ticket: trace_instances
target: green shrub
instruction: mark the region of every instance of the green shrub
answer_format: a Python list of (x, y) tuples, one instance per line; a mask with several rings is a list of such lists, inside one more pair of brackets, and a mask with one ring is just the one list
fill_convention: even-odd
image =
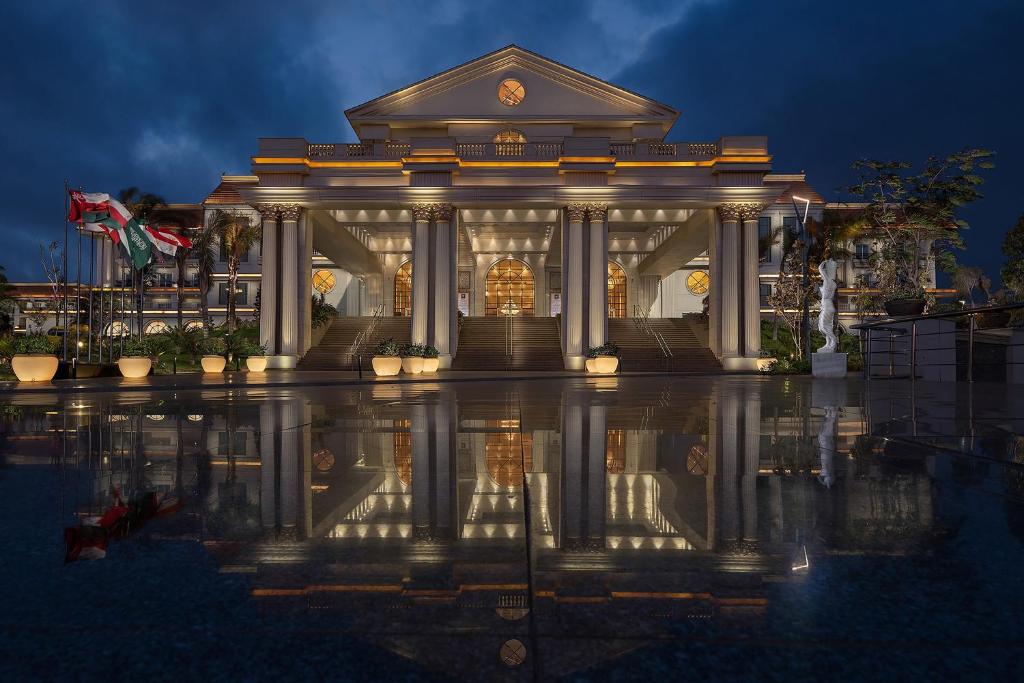
[(211, 336), (202, 340), (200, 344), (200, 350), (205, 355), (224, 355), (227, 349), (227, 345), (223, 336)]
[(399, 344), (392, 338), (380, 341), (375, 349), (375, 355), (380, 356), (397, 357), (401, 355), (403, 350), (400, 344)]
[(315, 296), (312, 299), (311, 320), (312, 328), (317, 329), (329, 324), (337, 315), (337, 311), (335, 307), (326, 303), (324, 295), (322, 293), (319, 297)]
[(146, 338), (128, 337), (124, 342), (120, 355), (123, 357), (139, 357), (150, 356), (152, 352), (150, 340)]
[(620, 347), (613, 342), (606, 342), (605, 344), (598, 346), (589, 348), (587, 355), (590, 359), (599, 356), (613, 356), (618, 357), (620, 354)]
[(415, 344), (408, 344), (403, 348), (401, 355), (404, 357), (425, 357), (425, 348), (423, 345)]
[(55, 339), (41, 333), (35, 333), (22, 336), (15, 339), (13, 346), (15, 354), (35, 354), (54, 355), (57, 351), (58, 345)]
[(423, 357), (432, 359), (433, 358), (438, 358), (439, 354), (437, 348), (431, 345), (426, 345), (422, 347), (423, 351)]

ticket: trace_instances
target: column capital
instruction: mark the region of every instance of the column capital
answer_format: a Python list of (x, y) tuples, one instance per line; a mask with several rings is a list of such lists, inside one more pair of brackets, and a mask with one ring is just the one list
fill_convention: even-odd
[(276, 221), (279, 214), (279, 206), (275, 204), (260, 204), (255, 207), (264, 221)]
[(432, 205), (433, 215), (436, 221), (441, 222), (450, 222), (455, 209), (452, 203), (436, 203)]
[(764, 203), (750, 202), (738, 202), (719, 205), (718, 212), (720, 217), (723, 222), (743, 222), (756, 220), (759, 215), (768, 205)]
[(410, 206), (414, 221), (420, 222), (421, 221), (429, 221), (433, 212), (433, 204), (429, 203), (417, 203)]
[(578, 202), (572, 202), (567, 204), (565, 208), (570, 222), (575, 222), (579, 223), (582, 222), (586, 214), (588, 206), (586, 203)]
[(280, 204), (279, 207), (281, 215), (283, 221), (298, 221), (302, 208), (300, 204)]
[(605, 204), (593, 202), (591, 203), (586, 203), (587, 211), (591, 220), (604, 220), (607, 214), (608, 206)]

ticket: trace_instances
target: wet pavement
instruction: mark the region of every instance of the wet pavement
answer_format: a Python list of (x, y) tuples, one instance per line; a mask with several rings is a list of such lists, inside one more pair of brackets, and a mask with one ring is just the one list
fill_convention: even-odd
[[(0, 401), (0, 527), (9, 543), (0, 574), (5, 590), (0, 672), (2, 680), (135, 677), (151, 680), (450, 680), (650, 680), (916, 680), (939, 676), (967, 680), (1015, 679), (1020, 674), (1024, 589), (1024, 394), (1007, 385), (710, 376), (438, 382), (329, 387), (260, 387), (5, 394)], [(63, 530), (110, 509), (114, 486), (130, 501), (152, 493), (182, 501), (181, 509), (133, 524), (109, 542), (105, 558), (66, 563)]]

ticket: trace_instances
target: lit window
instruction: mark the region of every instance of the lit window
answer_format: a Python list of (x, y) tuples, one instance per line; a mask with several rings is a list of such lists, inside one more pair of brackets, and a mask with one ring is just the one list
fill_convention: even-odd
[(312, 284), (315, 289), (322, 294), (330, 293), (336, 287), (336, 277), (331, 271), (322, 269), (315, 272), (312, 279)]
[(153, 321), (147, 324), (145, 328), (145, 334), (149, 335), (165, 333), (171, 331), (169, 326), (165, 321), (156, 320), (158, 321)]
[(692, 294), (698, 296), (706, 294), (709, 290), (710, 280), (708, 272), (699, 270), (691, 272), (686, 281), (687, 290)]
[(494, 136), (493, 142), (498, 144), (505, 143), (514, 143), (523, 144), (527, 142), (525, 135), (520, 131), (513, 129), (507, 129), (501, 131)]
[(499, 86), (498, 91), (498, 98), (501, 103), (507, 106), (516, 106), (522, 102), (525, 96), (525, 89), (521, 82), (515, 79), (510, 78), (502, 81)]

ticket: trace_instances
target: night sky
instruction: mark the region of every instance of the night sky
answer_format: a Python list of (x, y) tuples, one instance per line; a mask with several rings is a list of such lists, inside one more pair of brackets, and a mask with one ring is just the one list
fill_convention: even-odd
[(7, 2), (0, 31), (5, 49), (0, 114), (4, 156), (0, 177), (8, 203), (0, 219), (5, 245), (0, 258), (11, 281), (41, 280), (38, 245), (63, 235), (63, 182), (110, 194), (131, 184), (175, 202), (199, 202), (215, 186), (220, 172), (247, 173), (258, 136), (302, 136), (317, 143), (355, 140), (343, 116), (344, 109), (512, 43), (669, 104), (682, 113), (668, 140), (703, 141), (726, 135), (767, 134), (776, 172), (807, 171), (811, 183), (828, 199), (841, 199), (840, 188), (853, 180), (850, 162), (859, 157), (918, 160), (971, 145), (996, 150), (997, 168), (989, 173), (983, 200), (966, 211), (968, 251), (961, 260), (998, 275), (1002, 235), (1024, 210), (1019, 161), (1024, 155), (1023, 0), (832, 2), (817, 0), (740, 0), (553, 2), (261, 2)]

